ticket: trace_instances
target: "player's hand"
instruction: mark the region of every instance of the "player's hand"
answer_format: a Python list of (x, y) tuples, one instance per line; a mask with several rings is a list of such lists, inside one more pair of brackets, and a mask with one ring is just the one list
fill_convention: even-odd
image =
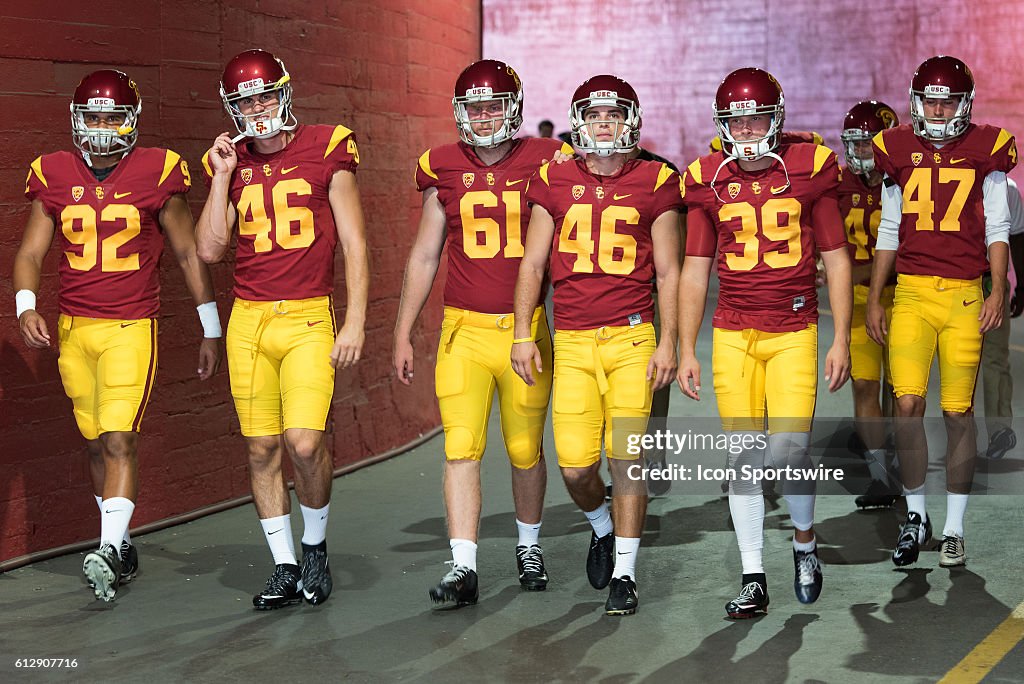
[(538, 345), (534, 342), (524, 342), (517, 344), (513, 344), (510, 356), (513, 369), (526, 383), (529, 387), (535, 385), (535, 379), (533, 373), (534, 366), (538, 374), (543, 372), (542, 365), (542, 358)]
[(825, 376), (830, 392), (835, 392), (841, 388), (850, 377), (851, 364), (849, 350), (849, 346), (837, 340), (832, 346), (826, 356), (825, 363)]
[(204, 381), (212, 377), (218, 371), (222, 356), (222, 351), (221, 338), (203, 338), (199, 351), (199, 362), (197, 372), (200, 379)]
[(44, 349), (50, 347), (50, 338), (45, 321), (41, 315), (35, 310), (30, 309), (23, 312), (19, 320), (20, 330), (24, 341), (28, 347), (38, 349)]
[(677, 382), (682, 392), (693, 400), (700, 401), (699, 393), (701, 389), (700, 373), (701, 375), (700, 364), (694, 355), (684, 355), (680, 361), (677, 373)]
[(980, 332), (984, 334), (994, 329), (999, 328), (1002, 324), (1004, 312), (1005, 295), (993, 291), (983, 302), (978, 318), (980, 322)]
[(664, 343), (658, 345), (648, 364), (647, 373), (647, 381), (653, 381), (653, 391), (658, 391), (671, 383), (676, 374), (678, 365), (675, 348)]
[(575, 155), (570, 155), (558, 150), (552, 157), (551, 162), (559, 165), (572, 160), (575, 158)]
[(414, 352), (412, 344), (408, 339), (400, 340), (396, 340), (394, 345), (393, 358), (393, 364), (396, 375), (399, 381), (405, 385), (410, 385), (413, 380)]
[(865, 326), (868, 334), (871, 339), (881, 346), (885, 347), (885, 339), (887, 335), (887, 329), (884, 309), (880, 303), (869, 298), (866, 305), (865, 322)]
[(237, 154), (229, 132), (224, 132), (216, 138), (213, 145), (208, 152), (208, 156), (214, 175), (219, 175), (224, 174), (228, 175), (232, 174), (237, 166)]
[(819, 259), (815, 279), (815, 287), (819, 288), (827, 286), (828, 282), (828, 277), (827, 272), (822, 262)]
[(1018, 286), (1014, 291), (1011, 297), (1010, 308), (1010, 312), (1011, 318), (1018, 318), (1024, 311), (1024, 288)]
[(365, 334), (361, 325), (346, 323), (339, 332), (330, 356), (330, 362), (333, 367), (344, 369), (353, 365), (360, 360), (365, 338)]

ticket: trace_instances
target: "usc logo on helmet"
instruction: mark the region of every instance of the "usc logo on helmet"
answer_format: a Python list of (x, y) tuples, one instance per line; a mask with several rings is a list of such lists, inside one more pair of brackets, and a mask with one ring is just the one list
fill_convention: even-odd
[(878, 110), (877, 114), (886, 128), (890, 128), (896, 125), (897, 119), (896, 115), (891, 109), (884, 107)]

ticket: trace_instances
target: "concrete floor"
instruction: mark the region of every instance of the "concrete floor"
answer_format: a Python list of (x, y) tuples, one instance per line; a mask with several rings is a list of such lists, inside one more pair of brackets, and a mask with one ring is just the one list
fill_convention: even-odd
[[(723, 606), (739, 589), (739, 556), (723, 496), (673, 494), (652, 500), (638, 566), (641, 608), (635, 617), (612, 618), (602, 615), (606, 592), (590, 589), (583, 570), (589, 532), (584, 516), (569, 502), (552, 457), (542, 539), (551, 582), (546, 593), (525, 593), (517, 585), (514, 554), (515, 530), (508, 473), (494, 413), (484, 471), (485, 499), (479, 553), (481, 600), (478, 606), (446, 611), (433, 610), (426, 592), (442, 575), (449, 558), (440, 490), (442, 441), (438, 438), (406, 454), (335, 480), (329, 543), (336, 590), (328, 603), (257, 614), (249, 602), (271, 570), (271, 560), (250, 505), (136, 539), (143, 571), (110, 605), (94, 601), (80, 574), (82, 554), (62, 557), (0, 575), (0, 681), (275, 681), (292, 675), (315, 681), (634, 682), (932, 682), (940, 679), (1024, 602), (1020, 573), (1024, 554), (1022, 498), (1013, 496), (974, 496), (967, 515), (968, 567), (961, 570), (940, 570), (933, 550), (911, 569), (896, 571), (888, 558), (901, 515), (894, 511), (855, 512), (851, 496), (820, 496), (817, 529), (826, 586), (818, 603), (803, 607), (792, 594), (791, 533), (782, 500), (767, 505), (765, 561), (772, 603), (767, 617), (735, 623), (724, 618)], [(1024, 651), (1019, 645), (987, 673), (986, 682), (1024, 682)], [(694, 404), (674, 389), (670, 416), (714, 416), (713, 400)], [(846, 416), (852, 408), (846, 387), (837, 396), (821, 391), (818, 416)], [(78, 668), (17, 669), (16, 658), (77, 658)], [(1019, 471), (1024, 462), (1020, 446), (1000, 464), (1001, 471)], [(710, 335), (704, 332), (700, 350), (710, 386)], [(938, 496), (929, 502), (941, 530), (945, 502)], [(822, 345), (831, 341), (830, 319), (822, 317)], [(1011, 341), (1023, 351), (1020, 333)]]

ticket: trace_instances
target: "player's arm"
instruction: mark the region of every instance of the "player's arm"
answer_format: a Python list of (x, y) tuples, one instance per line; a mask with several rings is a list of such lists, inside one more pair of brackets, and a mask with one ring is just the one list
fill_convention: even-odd
[(216, 373), (220, 365), (222, 329), (217, 308), (212, 280), (207, 264), (200, 259), (197, 253), (193, 219), (191, 211), (184, 194), (176, 193), (166, 201), (159, 214), (158, 220), (184, 276), (186, 285), (195, 303), (203, 329), (203, 340), (200, 345), (198, 375), (204, 381)]
[(870, 337), (878, 344), (884, 346), (887, 332), (884, 308), (881, 303), (881, 295), (893, 272), (899, 243), (899, 228), (902, 217), (902, 189), (893, 180), (885, 175), (881, 193), (882, 211), (872, 263), (871, 276), (865, 316), (865, 326)]
[(444, 208), (439, 199), (437, 188), (431, 187), (423, 192), (422, 209), (417, 236), (410, 253), (405, 272), (394, 334), (393, 364), (398, 379), (405, 385), (411, 384), (413, 377), (413, 349), (411, 339), (412, 329), (428, 298), (440, 263), (446, 236), (446, 220)]
[(547, 210), (538, 204), (534, 203), (528, 228), (526, 241), (514, 293), (514, 342), (511, 352), (511, 361), (514, 371), (530, 386), (534, 385), (533, 367), (542, 372), (541, 354), (533, 338), (531, 326), (532, 316), (540, 295), (555, 230), (554, 220)]
[(652, 388), (656, 391), (670, 384), (676, 373), (677, 367), (678, 303), (680, 264), (681, 215), (678, 210), (663, 212), (652, 224), (652, 249), (658, 292), (658, 301), (661, 324), (661, 337), (657, 348), (648, 365), (647, 379), (655, 381)]
[(206, 202), (196, 225), (195, 235), (198, 257), (207, 264), (219, 262), (223, 258), (229, 247), (231, 234), (236, 218), (236, 210), (229, 200), (229, 191), (232, 175), (237, 165), (237, 155), (229, 134), (225, 132), (218, 137), (206, 155), (212, 174), (210, 189)]
[(986, 243), (993, 290), (983, 303), (979, 317), (981, 334), (1001, 326), (1003, 318), (1007, 285), (1007, 275), (1009, 256), (1009, 247), (1008, 243), (1010, 223), (1006, 175), (1001, 171), (992, 171), (983, 180), (983, 201), (985, 220)]
[[(705, 309), (709, 280), (713, 265), (716, 234), (710, 219), (704, 209), (691, 205), (686, 216), (688, 236), (686, 254), (683, 261), (678, 289), (678, 318), (680, 353), (677, 381), (684, 394), (698, 402), (701, 388), (700, 365), (696, 357), (695, 348)], [(706, 255), (710, 249), (712, 255)]]
[(26, 345), (31, 348), (42, 349), (50, 346), (50, 336), (44, 319), (36, 310), (36, 295), (39, 290), (43, 259), (51, 246), (55, 231), (55, 221), (46, 213), (41, 200), (32, 200), (30, 213), (20, 246), (14, 260), (12, 283), (16, 294), (16, 302), (20, 331)]
[(830, 391), (835, 392), (849, 379), (850, 369), (850, 360), (849, 351), (852, 310), (853, 288), (851, 274), (851, 264), (848, 248), (844, 245), (836, 249), (821, 252), (821, 257), (825, 265), (830, 306), (833, 314), (834, 335), (833, 344), (826, 356), (825, 369), (825, 378), (829, 385)]
[(359, 360), (365, 339), (365, 326), (369, 281), (369, 268), (364, 219), (358, 187), (354, 172), (347, 170), (340, 170), (334, 173), (329, 189), (329, 199), (345, 263), (347, 298), (345, 321), (337, 336), (331, 355), (331, 363), (337, 368), (346, 368)]

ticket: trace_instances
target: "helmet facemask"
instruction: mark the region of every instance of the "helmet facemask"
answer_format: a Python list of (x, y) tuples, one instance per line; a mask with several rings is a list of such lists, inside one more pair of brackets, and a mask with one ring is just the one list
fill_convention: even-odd
[[(239, 84), (238, 91), (231, 93), (226, 93), (222, 84), (221, 95), (225, 107), (240, 134), (244, 136), (260, 139), (270, 138), (282, 131), (294, 130), (297, 122), (291, 111), (292, 101), (292, 87), (289, 82), (290, 76), (286, 73), (277, 83), (265, 84), (261, 78)], [(255, 98), (264, 93), (276, 93), (277, 103), (259, 112), (243, 113), (240, 107), (241, 101), (247, 98)]]
[(857, 128), (843, 129), (841, 137), (844, 147), (844, 154), (848, 169), (857, 175), (867, 175), (875, 171), (875, 164), (873, 152), (869, 152), (867, 157), (861, 156), (857, 154), (858, 143), (870, 142), (873, 136), (870, 132)]
[[(595, 154), (599, 156), (609, 156), (615, 153), (625, 154), (631, 152), (638, 145), (642, 120), (642, 110), (636, 102), (630, 99), (619, 97), (614, 91), (598, 91), (590, 93), (589, 97), (574, 101), (571, 105), (569, 113), (572, 143), (581, 152)], [(597, 120), (587, 122), (586, 114), (592, 107), (615, 107), (623, 113), (622, 121)], [(612, 139), (607, 141), (597, 141), (593, 127), (610, 124), (614, 126)]]
[[(730, 108), (720, 110), (714, 105), (714, 119), (723, 147), (723, 152), (728, 156), (738, 160), (755, 161), (775, 151), (780, 143), (784, 117), (784, 104), (783, 97), (780, 92), (778, 104), (759, 105), (753, 100), (730, 103)], [(729, 121), (732, 117), (766, 115), (771, 117), (770, 125), (764, 136), (750, 141), (739, 141), (732, 134), (729, 127)]]
[[(137, 106), (125, 105), (117, 105), (112, 98), (96, 97), (89, 99), (86, 105), (72, 103), (70, 107), (73, 144), (86, 155), (99, 156), (124, 155), (135, 146), (138, 136), (137, 124), (141, 108), (141, 101)], [(86, 114), (121, 114), (125, 119), (117, 129), (105, 128), (92, 128), (86, 125)]]
[[(947, 86), (935, 85), (928, 85), (921, 91), (910, 89), (910, 109), (915, 134), (933, 142), (943, 142), (951, 140), (963, 134), (970, 122), (971, 110), (975, 91), (952, 93)], [(951, 117), (927, 117), (924, 108), (924, 99), (954, 100), (959, 99), (956, 111)]]
[[(478, 147), (493, 148), (511, 139), (518, 131), (522, 123), (522, 91), (494, 93), (490, 87), (470, 88), (464, 95), (458, 95), (453, 98), (453, 110), (460, 138), (466, 144)], [(490, 118), (470, 118), (467, 105), (494, 101), (501, 102), (502, 115)], [(473, 124), (491, 123), (491, 134), (479, 135), (473, 130)]]

